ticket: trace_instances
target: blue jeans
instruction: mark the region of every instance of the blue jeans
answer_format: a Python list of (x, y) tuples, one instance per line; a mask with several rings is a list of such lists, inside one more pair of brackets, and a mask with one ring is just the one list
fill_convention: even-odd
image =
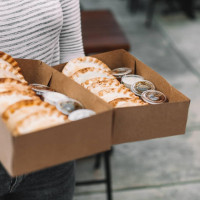
[(44, 170), (39, 171), (25, 175), (12, 178), (10, 177), (0, 163), (0, 200), (72, 200), (74, 191), (75, 179), (74, 172), (74, 168), (75, 162), (70, 162), (54, 167), (48, 168)]

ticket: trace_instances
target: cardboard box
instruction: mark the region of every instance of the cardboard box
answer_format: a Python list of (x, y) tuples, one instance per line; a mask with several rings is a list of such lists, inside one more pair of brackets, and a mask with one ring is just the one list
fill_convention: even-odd
[[(99, 59), (108, 65), (112, 69), (120, 67), (127, 67), (132, 69), (134, 74), (142, 75), (146, 80), (153, 82), (156, 87), (156, 89), (164, 93), (168, 97), (168, 102), (163, 104), (132, 107), (120, 108), (114, 109), (113, 121), (112, 134), (112, 144), (119, 144), (129, 142), (163, 137), (181, 134), (185, 133), (188, 111), (190, 100), (185, 96), (168, 83), (163, 77), (146, 65), (123, 49), (100, 54), (92, 56)], [(64, 64), (57, 66), (54, 68), (60, 71), (64, 68)]]
[(26, 80), (30, 83), (38, 83), (46, 85), (50, 84), (50, 86), (54, 89), (80, 101), (86, 108), (91, 109), (97, 112), (95, 116), (57, 126), (14, 138), (0, 118), (0, 125), (1, 129), (0, 136), (0, 159), (3, 165), (11, 176), (15, 176), (31, 172), (48, 167), (101, 152), (110, 149), (111, 143), (112, 108), (103, 101), (67, 77), (40, 61), (16, 59)]
[(157, 89), (165, 94), (168, 98), (169, 102), (162, 104), (112, 109), (112, 107), (97, 96), (91, 93), (80, 85), (64, 75), (61, 72), (65, 64), (55, 66), (55, 70), (40, 61), (16, 59), (22, 69), (23, 74), (29, 83), (38, 83), (48, 85), (57, 91), (65, 94), (82, 102), (84, 106), (97, 112), (97, 115), (84, 119), (39, 131), (18, 137), (14, 138), (0, 118), (1, 135), (0, 136), (0, 160), (10, 175), (14, 176), (24, 174), (72, 160), (84, 157), (110, 149), (110, 145), (123, 143), (175, 135), (180, 134), (184, 134), (186, 126), (188, 111), (190, 100), (173, 87), (161, 76), (129, 53), (123, 50), (117, 50), (101, 54), (93, 55), (107, 64), (111, 69), (119, 67), (131, 67), (134, 73), (142, 76), (146, 79), (154, 83)]

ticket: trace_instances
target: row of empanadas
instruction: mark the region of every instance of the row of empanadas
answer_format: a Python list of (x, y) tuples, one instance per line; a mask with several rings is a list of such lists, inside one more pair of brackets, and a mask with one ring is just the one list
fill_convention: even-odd
[[(8, 127), (13, 133), (15, 136), (18, 135), (27, 133), (39, 130), (66, 122), (68, 121), (67, 116), (62, 114), (53, 106), (48, 103), (42, 101), (30, 88), (26, 84), (23, 92), (23, 86), (19, 83), (16, 82), (16, 89), (12, 87), (7, 87), (9, 91), (0, 92), (0, 114), (2, 114), (2, 118)], [(32, 115), (38, 117), (31, 117)], [(30, 121), (34, 119), (37, 121)], [(28, 124), (26, 123), (28, 119)], [(17, 86), (18, 84), (21, 86)], [(0, 81), (1, 83), (1, 78)], [(44, 121), (45, 118), (45, 123)]]
[(72, 79), (103, 99), (105, 101), (115, 107), (135, 106), (142, 105), (147, 105), (132, 92), (123, 85), (111, 74), (111, 70), (109, 69), (107, 65), (95, 58), (89, 57), (84, 57), (82, 58), (73, 59), (73, 60), (66, 64), (62, 72), (67, 76), (68, 76)]
[(20, 69), (16, 61), (10, 56), (0, 51), (0, 114), (3, 120), (15, 136), (35, 131), (61, 124), (67, 122), (68, 120), (67, 116), (66, 116), (61, 113), (53, 106), (48, 103), (42, 101), (35, 93), (27, 83), (24, 78), (20, 71)]

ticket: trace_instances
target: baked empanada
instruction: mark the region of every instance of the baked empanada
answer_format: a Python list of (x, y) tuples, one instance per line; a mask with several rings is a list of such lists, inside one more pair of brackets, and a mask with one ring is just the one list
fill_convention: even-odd
[(29, 91), (30, 93), (34, 93), (30, 86), (29, 87), (27, 83), (23, 83), (15, 79), (9, 78), (0, 78), (0, 92), (3, 92), (11, 90), (25, 91)]
[(20, 71), (18, 69), (14, 68), (11, 66), (9, 66), (5, 63), (1, 64), (3, 63), (0, 63), (0, 78), (12, 78), (20, 81), (24, 83), (27, 83), (24, 78)]
[(56, 108), (48, 103), (44, 102), (40, 100), (22, 100), (11, 105), (3, 112), (2, 117), (4, 121), (7, 125), (10, 130), (12, 131), (15, 127), (18, 121), (19, 121), (25, 118), (31, 114), (37, 112), (44, 110), (56, 110)]
[(108, 82), (104, 82), (94, 83), (90, 85), (92, 86), (88, 86), (87, 89), (91, 91), (92, 93), (97, 94), (98, 94), (98, 92), (105, 89), (114, 88), (120, 89), (121, 88), (125, 88), (125, 87), (124, 85), (119, 83), (120, 84), (116, 83), (110, 81)]
[(0, 116), (10, 105), (22, 100), (39, 99), (40, 99), (40, 98), (32, 93), (23, 91), (22, 93), (22, 91), (12, 90), (14, 91), (0, 92)]
[(113, 79), (102, 77), (97, 78), (99, 77), (95, 78), (94, 78), (84, 81), (86, 82), (81, 83), (82, 86), (86, 88), (92, 85), (93, 84), (97, 84), (95, 83), (99, 84), (106, 83), (111, 85), (115, 84), (116, 86), (121, 84), (120, 83), (116, 78), (113, 78)]
[(135, 106), (144, 105), (148, 105), (148, 104), (144, 102), (140, 99), (136, 98), (138, 99), (132, 98), (119, 98), (115, 99), (109, 102), (109, 104), (110, 104), (114, 107), (126, 107)]
[(68, 117), (62, 114), (56, 110), (42, 110), (44, 111), (39, 111), (31, 114), (25, 118), (20, 121), (18, 121), (15, 128), (13, 132), (14, 136), (17, 136), (44, 129), (54, 126), (62, 124), (68, 122)]
[(77, 71), (84, 68), (95, 67), (93, 68), (101, 69), (105, 71), (110, 71), (109, 67), (106, 64), (99, 60), (93, 57), (85, 56), (87, 57), (82, 57), (70, 60), (65, 66), (63, 69), (62, 73), (63, 73), (67, 76), (71, 76)]
[(90, 79), (104, 77), (110, 79), (114, 79), (115, 77), (108, 72), (104, 70), (93, 68), (95, 67), (90, 67), (92, 68), (86, 68), (79, 70), (72, 75), (71, 78), (75, 81), (80, 84)]
[(106, 89), (99, 91), (97, 95), (103, 99), (104, 101), (109, 102), (115, 99), (120, 98), (128, 98), (139, 99), (139, 97), (135, 96), (136, 95), (129, 90), (130, 89), (124, 88), (108, 88), (110, 89)]
[(18, 63), (9, 55), (5, 53), (0, 51), (0, 64), (5, 64), (12, 68), (14, 68), (19, 71), (20, 71), (20, 69)]

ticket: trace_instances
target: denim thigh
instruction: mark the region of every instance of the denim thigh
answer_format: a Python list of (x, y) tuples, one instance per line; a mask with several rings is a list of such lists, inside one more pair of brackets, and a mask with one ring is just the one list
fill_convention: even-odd
[(11, 177), (8, 175), (1, 163), (0, 164), (0, 200), (1, 200), (1, 196), (2, 196), (8, 193), (10, 190)]
[(60, 200), (72, 200), (74, 191), (75, 181), (75, 176), (74, 169), (75, 161), (71, 162), (60, 165), (25, 175), (18, 185), (17, 183), (15, 187), (12, 191), (12, 192), (4, 196), (4, 200)]

